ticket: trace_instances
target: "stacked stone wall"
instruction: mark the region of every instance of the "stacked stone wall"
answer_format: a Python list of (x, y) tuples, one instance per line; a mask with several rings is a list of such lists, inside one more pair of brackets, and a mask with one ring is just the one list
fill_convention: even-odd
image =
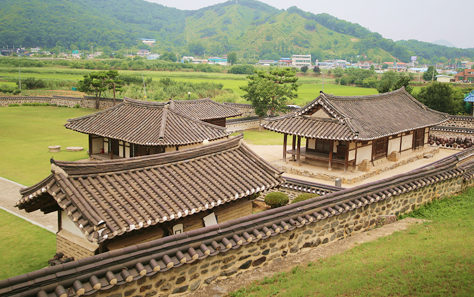
[[(36, 103), (44, 103), (53, 104), (70, 107), (75, 107), (78, 103), (80, 108), (88, 108), (95, 109), (96, 105), (96, 101), (95, 97), (89, 97), (85, 96), (81, 98), (79, 97), (54, 96), (50, 97), (45, 97), (12, 96), (8, 97), (0, 97), (0, 106), (7, 106), (11, 104)], [(106, 109), (114, 106), (114, 99), (110, 98), (99, 98), (99, 109)], [(123, 99), (115, 99), (116, 104), (123, 102)]]
[(232, 123), (228, 123), (226, 124), (227, 130), (228, 131), (233, 133), (252, 129), (258, 129), (260, 121), (258, 120), (254, 120), (250, 121), (244, 121)]
[(72, 257), (76, 260), (86, 258), (94, 255), (94, 251), (91, 251), (85, 248), (79, 244), (77, 244), (70, 240), (64, 237), (59, 233), (57, 233), (56, 236), (56, 240), (57, 248), (56, 246), (57, 253), (62, 253), (68, 257)]
[(210, 284), (215, 280), (226, 279), (247, 271), (280, 261), (289, 255), (297, 254), (303, 250), (310, 249), (366, 231), (374, 227), (379, 216), (384, 215), (399, 215), (411, 211), (420, 206), (435, 199), (439, 199), (460, 192), (463, 188), (472, 186), (472, 181), (464, 183), (462, 175), (451, 179), (446, 180), (396, 196), (392, 196), (384, 200), (303, 226), (283, 233), (279, 233), (262, 240), (248, 244), (215, 256), (206, 258), (188, 265), (184, 265), (166, 271), (160, 272), (153, 276), (143, 278), (125, 285), (117, 286), (109, 290), (96, 292), (93, 296), (124, 297), (132, 296), (141, 297), (164, 296), (192, 291)]

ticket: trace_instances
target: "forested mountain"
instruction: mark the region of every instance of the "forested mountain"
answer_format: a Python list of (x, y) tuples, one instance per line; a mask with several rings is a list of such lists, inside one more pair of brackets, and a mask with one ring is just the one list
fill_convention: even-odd
[(274, 59), (278, 57), (299, 54), (311, 53), (314, 59), (338, 58), (351, 59), (366, 59), (392, 61), (396, 58), (407, 63), (413, 54), (427, 60), (443, 62), (453, 58), (474, 58), (474, 49), (465, 50), (411, 40), (395, 42), (356, 24), (341, 20), (324, 13), (315, 15), (293, 7), (285, 11), (254, 0), (233, 0), (196, 10), (181, 10), (141, 0), (1, 0), (0, 5), (0, 46), (39, 46), (49, 48), (58, 46), (88, 50), (92, 46), (96, 47), (107, 46), (114, 50), (137, 46), (139, 38), (157, 38), (157, 44), (153, 49), (161, 51), (176, 51), (180, 54), (202, 55), (206, 50), (206, 55), (219, 55), (235, 50), (240, 58)]

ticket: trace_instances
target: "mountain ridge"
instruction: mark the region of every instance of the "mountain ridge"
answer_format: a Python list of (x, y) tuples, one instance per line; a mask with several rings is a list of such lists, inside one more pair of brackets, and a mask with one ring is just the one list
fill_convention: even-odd
[(142, 0), (4, 0), (0, 10), (0, 39), (4, 46), (8, 45), (39, 46), (51, 48), (57, 46), (69, 47), (73, 46), (84, 50), (94, 46), (108, 46), (112, 49), (130, 48), (139, 46), (138, 38), (153, 38), (158, 40), (155, 49), (162, 51), (176, 51), (182, 54), (196, 54), (204, 51), (208, 54), (221, 55), (231, 51), (236, 51), (243, 60), (250, 57), (267, 58), (297, 54), (312, 53), (314, 59), (342, 58), (349, 59), (367, 58), (377, 61), (388, 61), (399, 60), (408, 62), (413, 54), (428, 61), (443, 56), (443, 60), (467, 58), (474, 59), (474, 50), (453, 48), (416, 41), (392, 41), (357, 24), (342, 20), (325, 13), (317, 14), (306, 12), (294, 6), (284, 10), (280, 10), (267, 4), (253, 0), (232, 0), (195, 10), (182, 10)]

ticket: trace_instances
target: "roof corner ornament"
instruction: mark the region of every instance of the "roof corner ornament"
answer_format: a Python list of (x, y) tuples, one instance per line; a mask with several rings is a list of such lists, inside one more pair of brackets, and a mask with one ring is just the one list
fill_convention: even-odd
[(51, 163), (51, 172), (55, 174), (61, 174), (65, 175), (66, 179), (68, 176), (68, 174), (61, 168), (54, 163)]

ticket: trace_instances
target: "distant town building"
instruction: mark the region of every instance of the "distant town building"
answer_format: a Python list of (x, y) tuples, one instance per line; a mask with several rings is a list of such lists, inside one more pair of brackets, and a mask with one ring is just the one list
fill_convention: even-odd
[(214, 57), (209, 57), (208, 59), (208, 63), (211, 64), (216, 64), (225, 66), (228, 65), (227, 59), (226, 58)]
[(151, 60), (155, 60), (160, 58), (160, 54), (149, 54), (147, 57), (147, 59)]
[(278, 61), (280, 65), (285, 66), (291, 66), (292, 64), (292, 59), (290, 58), (280, 58), (280, 60)]
[(454, 80), (454, 77), (446, 75), (437, 75), (436, 78), (437, 82), (448, 83), (452, 81), (450, 80)]
[(140, 39), (138, 40), (140, 40), (145, 44), (149, 45), (150, 46), (154, 46), (156, 42), (156, 39), (138, 38)]
[(271, 60), (259, 60), (258, 65), (264, 66), (268, 66), (278, 63), (277, 61)]
[(36, 53), (42, 50), (41, 49), (40, 47), (34, 47), (36, 48), (32, 48), (29, 50), (33, 53)]
[(150, 51), (145, 49), (140, 49), (137, 53), (138, 56), (143, 57), (148, 57), (146, 56), (150, 55)]
[(466, 69), (461, 72), (457, 73), (455, 76), (455, 82), (462, 82), (460, 81), (469, 82), (473, 82), (474, 80), (474, 70), (472, 69)]
[(311, 55), (292, 55), (292, 66), (296, 67), (311, 66)]

